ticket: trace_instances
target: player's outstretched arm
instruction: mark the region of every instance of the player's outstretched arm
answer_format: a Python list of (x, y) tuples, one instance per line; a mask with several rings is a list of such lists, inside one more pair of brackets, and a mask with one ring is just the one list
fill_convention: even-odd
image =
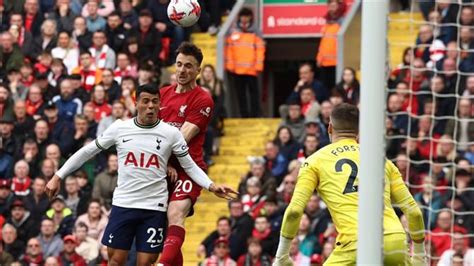
[(83, 163), (87, 161), (93, 157), (101, 151), (101, 150), (94, 140), (83, 147), (71, 156), (65, 163), (56, 173), (52, 178), (47, 184), (45, 188), (45, 191), (50, 200), (51, 200), (58, 194), (61, 180), (62, 179), (83, 165)]
[(290, 203), (285, 212), (282, 225), (280, 239), (274, 263), (275, 266), (285, 266), (292, 265), (291, 259), (289, 257), (289, 250), (292, 239), (296, 236), (305, 207), (311, 196), (316, 188), (318, 179), (317, 170), (310, 161), (306, 160), (300, 169), (295, 189)]
[(412, 259), (413, 265), (425, 265), (425, 249), (424, 244), (425, 234), (425, 230), (422, 212), (406, 186), (397, 167), (392, 162), (388, 161), (387, 165), (390, 176), (389, 175), (390, 181), (391, 198), (393, 203), (399, 206), (402, 211), (405, 215), (408, 221), (409, 233), (413, 242), (413, 254)]

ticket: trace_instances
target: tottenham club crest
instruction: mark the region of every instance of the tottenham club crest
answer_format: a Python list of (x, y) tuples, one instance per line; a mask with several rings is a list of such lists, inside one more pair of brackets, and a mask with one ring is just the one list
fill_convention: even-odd
[(179, 107), (179, 111), (178, 115), (179, 117), (183, 117), (186, 115), (184, 114), (187, 107), (187, 105), (181, 105), (180, 109)]
[(160, 141), (157, 137), (156, 142), (157, 144), (156, 149), (159, 150), (160, 150), (161, 139)]

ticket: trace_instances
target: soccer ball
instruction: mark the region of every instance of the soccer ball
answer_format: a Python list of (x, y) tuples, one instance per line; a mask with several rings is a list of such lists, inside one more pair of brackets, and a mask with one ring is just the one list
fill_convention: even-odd
[(185, 27), (189, 27), (195, 24), (198, 20), (200, 16), (201, 12), (201, 8), (197, 0), (171, 0), (168, 6), (167, 11), (168, 16), (171, 22), (175, 25)]

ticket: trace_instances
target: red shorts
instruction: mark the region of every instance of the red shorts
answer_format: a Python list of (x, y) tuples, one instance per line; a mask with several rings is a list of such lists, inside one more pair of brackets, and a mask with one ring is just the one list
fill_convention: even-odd
[(169, 200), (170, 202), (179, 200), (190, 199), (192, 203), (192, 205), (189, 216), (193, 215), (193, 206), (196, 202), (201, 193), (202, 187), (196, 183), (182, 170), (177, 170), (178, 177), (176, 182), (171, 184), (169, 191), (170, 191)]

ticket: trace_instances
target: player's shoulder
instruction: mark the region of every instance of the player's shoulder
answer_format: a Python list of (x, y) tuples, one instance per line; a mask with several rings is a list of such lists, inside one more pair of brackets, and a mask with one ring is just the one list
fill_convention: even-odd
[(164, 132), (165, 133), (171, 134), (175, 134), (180, 133), (179, 129), (178, 128), (173, 126), (162, 120), (161, 119), (157, 129)]
[(200, 100), (211, 100), (212, 102), (212, 97), (210, 91), (206, 89), (205, 88), (198, 85), (193, 89), (193, 91), (194, 95), (200, 98)]
[(177, 85), (167, 85), (169, 86), (165, 86), (160, 89), (160, 95), (162, 95), (162, 96), (174, 90), (175, 90), (176, 86)]

